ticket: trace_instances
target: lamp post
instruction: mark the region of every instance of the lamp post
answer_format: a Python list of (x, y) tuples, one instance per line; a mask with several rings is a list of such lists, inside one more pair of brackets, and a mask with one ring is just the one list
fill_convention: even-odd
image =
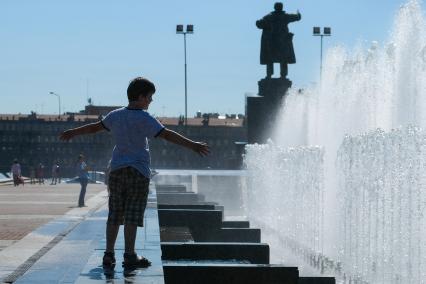
[(58, 117), (60, 117), (61, 113), (61, 100), (60, 95), (54, 92), (50, 92), (48, 93), (54, 95), (58, 98), (58, 102), (59, 110)]
[(186, 31), (184, 31), (184, 25), (180, 25), (180, 24), (176, 26), (176, 33), (179, 34), (183, 34), (184, 36), (184, 64), (185, 84), (185, 126), (187, 126), (187, 64), (186, 45), (186, 34), (193, 34), (194, 30), (194, 26), (192, 25), (186, 25)]
[(323, 29), (323, 33), (321, 33), (321, 28), (319, 27), (313, 27), (313, 36), (320, 36), (321, 38), (320, 57), (320, 83), (322, 79), (322, 66), (323, 48), (323, 37), (326, 36), (331, 36), (331, 28), (329, 27), (324, 27)]

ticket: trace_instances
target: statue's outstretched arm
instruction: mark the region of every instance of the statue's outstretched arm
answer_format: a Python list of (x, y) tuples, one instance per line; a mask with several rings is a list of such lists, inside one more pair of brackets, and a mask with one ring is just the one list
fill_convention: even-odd
[(301, 15), (299, 12), (296, 14), (287, 14), (287, 18), (289, 23), (292, 22), (298, 21), (301, 20)]

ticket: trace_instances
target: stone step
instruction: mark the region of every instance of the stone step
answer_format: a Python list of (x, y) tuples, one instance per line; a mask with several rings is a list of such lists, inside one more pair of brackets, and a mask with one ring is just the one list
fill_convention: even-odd
[(159, 204), (158, 207), (158, 209), (193, 209), (210, 210), (214, 210), (216, 209), (214, 204)]
[(247, 261), (253, 264), (269, 264), (269, 245), (262, 243), (220, 243), (216, 242), (200, 243), (165, 242), (161, 242), (162, 258), (164, 260), (230, 260)]
[(157, 189), (156, 192), (159, 193), (184, 193), (188, 192), (186, 188), (184, 189)]
[(243, 242), (260, 243), (261, 237), (261, 233), (260, 229), (250, 228), (222, 228), (222, 222), (223, 212), (218, 210), (179, 209), (158, 209), (160, 227), (188, 227), (195, 242)]
[(160, 227), (188, 227), (191, 231), (196, 228), (198, 230), (205, 230), (220, 229), (222, 224), (222, 211), (218, 210), (209, 210), (187, 209), (159, 209), (158, 211), (159, 221)]
[(184, 185), (164, 185), (158, 184), (157, 183), (156, 188), (157, 193), (162, 192), (186, 192), (187, 190), (186, 186)]
[(160, 236), (161, 242), (193, 242), (194, 240), (191, 233), (190, 229), (187, 227), (161, 227), (160, 230)]
[(298, 283), (301, 284), (335, 284), (336, 282), (335, 278), (333, 277), (300, 277)]
[(195, 229), (191, 229), (191, 233), (193, 237), (194, 241), (201, 242), (226, 242), (249, 243), (261, 243), (261, 230), (256, 228), (221, 228), (217, 230), (213, 230), (203, 231)]
[(216, 205), (215, 208), (217, 210), (222, 210), (220, 211), (224, 212), (224, 206), (222, 205)]
[(287, 284), (298, 284), (299, 273), (297, 267), (286, 267), (279, 265), (266, 265), (244, 264), (198, 264), (194, 265), (188, 264), (164, 264), (163, 268), (166, 284), (216, 284), (220, 283), (233, 284), (259, 284), (263, 283), (268, 284), (278, 283)]
[(250, 225), (249, 221), (223, 221), (222, 224), (222, 228), (249, 228), (250, 226)]
[(163, 193), (159, 192), (158, 194), (157, 192), (157, 200), (158, 204), (174, 204), (178, 205), (187, 204), (195, 204), (199, 202), (203, 202), (205, 198), (203, 195), (194, 193), (195, 192), (174, 193)]

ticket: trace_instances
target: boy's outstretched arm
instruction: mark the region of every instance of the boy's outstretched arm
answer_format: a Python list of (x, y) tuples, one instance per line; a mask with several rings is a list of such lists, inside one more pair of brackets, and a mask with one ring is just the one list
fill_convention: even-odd
[(207, 143), (201, 142), (196, 142), (191, 140), (176, 132), (169, 129), (165, 128), (158, 136), (170, 142), (183, 146), (192, 150), (196, 152), (202, 156), (206, 156), (210, 153), (210, 149)]
[(92, 123), (84, 125), (83, 126), (67, 130), (61, 133), (60, 138), (60, 140), (68, 141), (74, 137), (79, 135), (95, 133), (105, 129), (100, 121), (98, 122)]

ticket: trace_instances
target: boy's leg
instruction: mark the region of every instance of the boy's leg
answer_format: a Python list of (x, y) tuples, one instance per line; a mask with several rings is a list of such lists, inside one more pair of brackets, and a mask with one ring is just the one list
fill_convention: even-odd
[(106, 247), (103, 260), (103, 266), (110, 266), (115, 263), (115, 255), (114, 257), (115, 244), (117, 237), (120, 225), (123, 224), (123, 220), (124, 200), (125, 196), (123, 192), (124, 187), (122, 175), (123, 169), (119, 169), (111, 173), (109, 177), (109, 187), (108, 185), (109, 193), (108, 204), (109, 210), (107, 223), (106, 230)]
[(115, 224), (107, 223), (106, 230), (106, 252), (114, 253), (115, 248), (115, 244), (119, 230), (119, 226), (121, 225)]
[(125, 247), (125, 253), (135, 253), (135, 243), (137, 231), (138, 226), (142, 227), (143, 225), (144, 214), (147, 202), (147, 198), (149, 189), (149, 179), (143, 176), (139, 171), (132, 167), (125, 168), (126, 174), (126, 189), (128, 198), (126, 199), (124, 217), (125, 223), (124, 227)]
[(135, 252), (135, 244), (137, 232), (137, 225), (129, 224), (125, 224), (124, 227), (125, 248), (125, 253), (134, 254)]
[(135, 251), (135, 244), (137, 229), (138, 226), (142, 227), (144, 224), (144, 214), (147, 202), (149, 187), (149, 179), (143, 176), (139, 171), (129, 166), (126, 170), (126, 184), (127, 182), (126, 190), (128, 198), (126, 199), (124, 216), (125, 224), (124, 229), (125, 245), (125, 249), (123, 265), (125, 268), (146, 267), (150, 266), (151, 262), (145, 258), (137, 255)]
[(119, 225), (110, 223), (107, 222), (106, 231), (106, 250), (105, 250), (102, 262), (103, 268), (108, 269), (103, 271), (106, 272), (111, 268), (114, 268), (116, 262), (114, 248), (115, 250), (115, 244), (119, 229)]

